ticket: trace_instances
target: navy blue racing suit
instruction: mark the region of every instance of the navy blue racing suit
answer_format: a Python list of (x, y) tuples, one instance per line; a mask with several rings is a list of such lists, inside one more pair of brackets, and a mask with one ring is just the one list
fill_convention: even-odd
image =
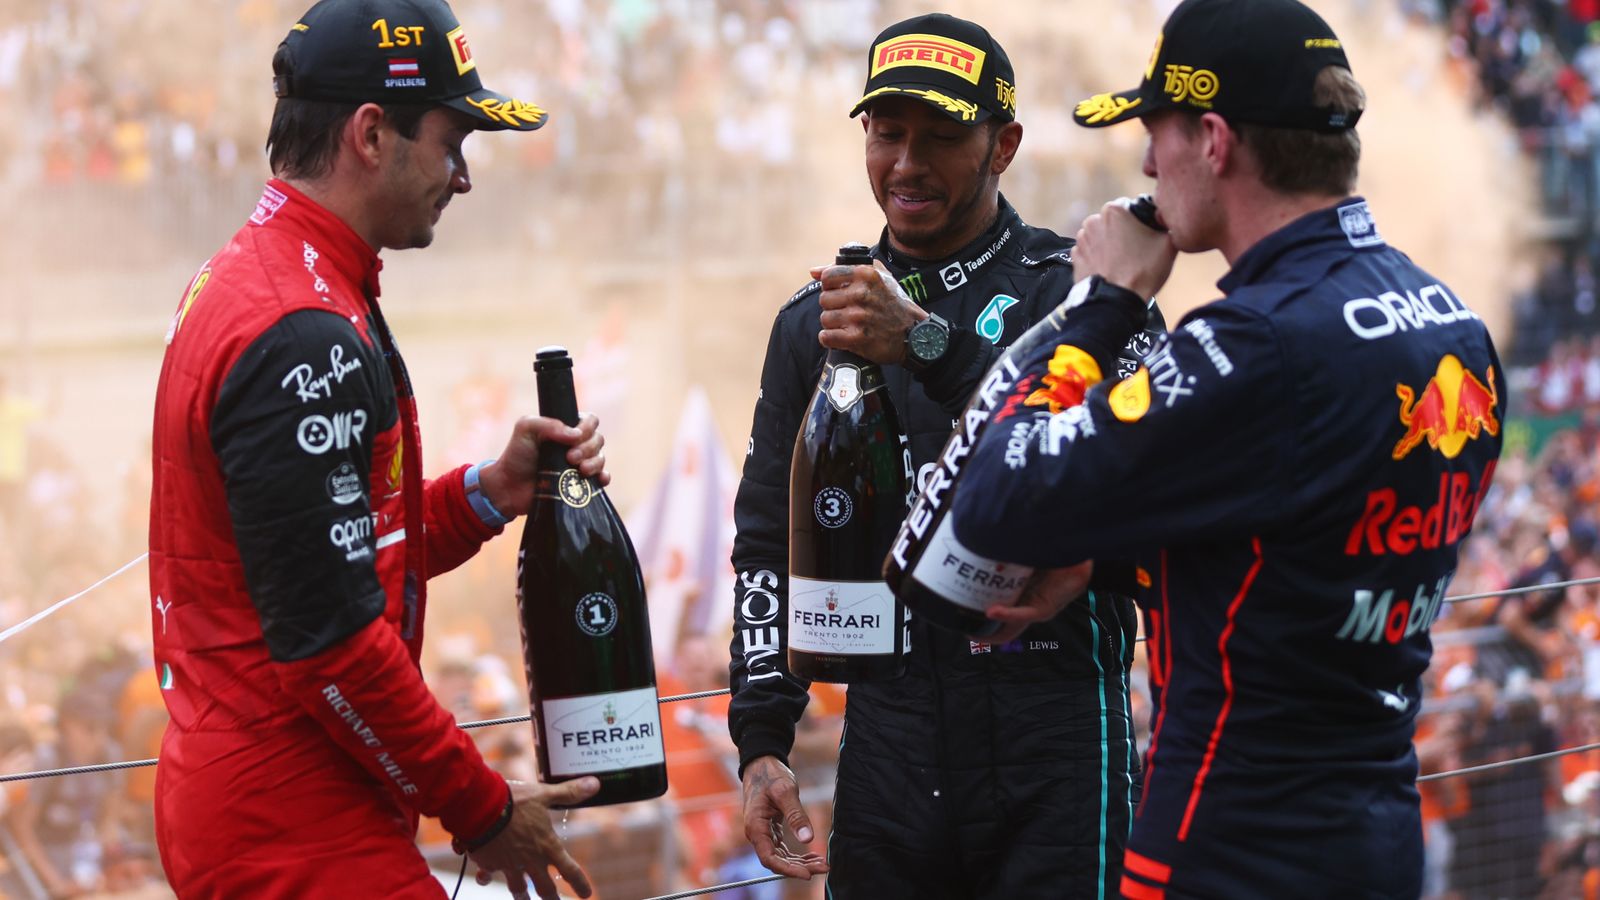
[[(1082, 404), (1052, 415), (1012, 403), (981, 436), (953, 499), (954, 533), (974, 553), (1044, 568), (1091, 558), (1135, 558), (1155, 708), (1142, 803), (1137, 808), (1121, 888), (1131, 898), (1415, 898), (1420, 894), (1423, 858), (1413, 735), (1433, 623), (1500, 452), (1504, 380), (1486, 326), (1449, 289), (1382, 240), (1363, 199), (1352, 198), (1289, 223), (1243, 253), (1219, 285), (1225, 297), (1188, 313), (1129, 380), (1095, 386)], [(1100, 358), (1139, 325), (1137, 297), (1116, 287), (1098, 287), (1069, 317), (1062, 339), (1022, 361), (1022, 372), (1043, 373), (1073, 345)], [(1019, 424), (1039, 440), (1011, 441)]]

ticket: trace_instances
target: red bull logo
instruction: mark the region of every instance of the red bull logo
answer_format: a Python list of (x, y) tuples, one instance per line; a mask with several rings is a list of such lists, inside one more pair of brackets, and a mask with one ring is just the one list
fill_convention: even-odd
[(1424, 440), (1448, 459), (1457, 458), (1468, 441), (1478, 438), (1485, 431), (1492, 436), (1498, 435), (1500, 426), (1495, 411), (1498, 400), (1493, 366), (1486, 371), (1486, 384), (1480, 381), (1453, 355), (1446, 355), (1440, 361), (1434, 376), (1417, 396), (1411, 387), (1403, 384), (1396, 385), (1396, 393), (1401, 402), (1399, 417), (1407, 431), (1391, 452), (1394, 460), (1403, 459)]
[(1060, 345), (1048, 365), (1048, 373), (1042, 379), (1043, 387), (1032, 391), (1024, 401), (1024, 405), (1032, 407), (1047, 406), (1052, 415), (1060, 413), (1065, 408), (1080, 405), (1089, 389), (1102, 380), (1102, 372), (1092, 356), (1079, 348), (1069, 345)]

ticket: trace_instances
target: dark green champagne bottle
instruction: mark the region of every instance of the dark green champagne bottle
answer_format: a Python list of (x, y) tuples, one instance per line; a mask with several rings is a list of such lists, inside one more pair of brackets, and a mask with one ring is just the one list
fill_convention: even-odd
[[(882, 579), (882, 563), (905, 513), (908, 481), (898, 418), (889, 397), (881, 367), (855, 354), (831, 349), (797, 437), (791, 465), (788, 618), (788, 664), (792, 675), (816, 681), (853, 683), (898, 677), (904, 673), (910, 641), (907, 611)], [(851, 243), (840, 249), (839, 265), (872, 265), (866, 246)]]
[[(541, 781), (553, 783), (593, 774), (602, 781), (599, 793), (577, 806), (597, 806), (655, 798), (666, 792), (667, 780), (645, 591), (635, 551), (621, 519), (602, 487), (566, 462), (567, 446), (546, 442), (539, 449), (535, 499), (527, 518), (518, 557), (517, 600)], [(562, 347), (538, 350), (535, 366), (540, 414), (575, 426), (579, 420), (572, 378), (572, 360)]]

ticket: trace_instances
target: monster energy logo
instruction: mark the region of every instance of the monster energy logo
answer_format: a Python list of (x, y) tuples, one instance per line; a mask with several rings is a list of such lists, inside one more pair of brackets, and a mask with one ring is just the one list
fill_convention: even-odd
[(913, 301), (920, 304), (927, 299), (927, 292), (920, 272), (914, 272), (900, 279), (899, 283)]

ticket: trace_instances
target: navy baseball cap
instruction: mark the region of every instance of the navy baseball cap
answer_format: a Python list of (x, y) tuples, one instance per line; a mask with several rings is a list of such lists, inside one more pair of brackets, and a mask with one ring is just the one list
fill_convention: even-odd
[(975, 124), (993, 116), (1007, 122), (1015, 119), (1015, 77), (1007, 54), (985, 29), (971, 21), (937, 13), (918, 16), (889, 26), (873, 41), (868, 60), (868, 76), (863, 96), (850, 111), (851, 118), (861, 113), (874, 99), (891, 93), (917, 97), (964, 124)]
[(1170, 14), (1152, 51), (1140, 85), (1132, 90), (1099, 94), (1077, 103), (1073, 118), (1084, 127), (1102, 127), (1137, 118), (1163, 108), (1218, 113), (1231, 122), (1331, 132), (1353, 129), (1362, 111), (1317, 107), (1313, 101), (1315, 80), (1324, 67), (1333, 66), (1351, 69), (1341, 43), (1328, 24), (1315, 12), (1297, 0), (1185, 0)]
[(475, 117), (479, 129), (531, 131), (541, 127), (549, 117), (543, 108), (484, 88), (464, 30), (445, 0), (320, 0), (299, 19), (279, 47), (286, 50), (286, 68), (273, 77), (277, 97), (364, 103), (438, 103)]

